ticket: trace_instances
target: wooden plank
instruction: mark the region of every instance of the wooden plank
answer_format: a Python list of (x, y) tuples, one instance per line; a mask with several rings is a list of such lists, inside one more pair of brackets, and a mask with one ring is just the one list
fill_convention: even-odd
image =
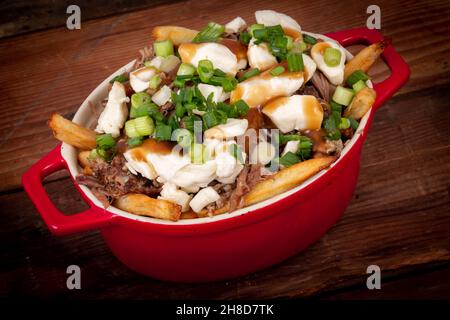
[[(383, 277), (391, 281), (450, 262), (450, 209), (450, 129), (447, 122), (450, 117), (450, 85), (430, 90), (406, 94), (395, 98), (377, 113), (363, 151), (361, 174), (353, 201), (337, 224), (314, 245), (302, 253), (274, 267), (242, 278), (223, 282), (190, 285), (166, 283), (143, 277), (130, 271), (116, 260), (104, 245), (98, 233), (94, 232), (57, 238), (50, 235), (25, 194), (18, 192), (0, 195), (0, 225), (1, 260), (0, 273), (0, 296), (23, 295), (45, 297), (64, 295), (73, 298), (125, 298), (178, 299), (201, 298), (206, 299), (259, 298), (329, 296), (351, 289), (369, 298), (374, 296), (364, 292), (367, 265), (376, 264), (381, 267)], [(47, 187), (55, 202), (68, 213), (83, 209), (80, 197), (76, 196), (70, 180), (48, 182)], [(79, 292), (68, 291), (65, 287), (65, 270), (68, 264), (78, 264), (82, 269), (84, 289)]]
[[(252, 22), (254, 9), (267, 8), (289, 13), (298, 20), (305, 30), (324, 32), (363, 26), (367, 17), (365, 11), (370, 1), (337, 2), (332, 4), (324, 0), (300, 3), (296, 1), (277, 2), (265, 0), (257, 0), (249, 2), (231, 2), (212, 0), (170, 4), (84, 23), (80, 31), (71, 31), (61, 28), (0, 40), (0, 73), (6, 76), (0, 77), (0, 102), (4, 107), (0, 109), (0, 191), (13, 190), (20, 187), (20, 178), (24, 171), (57, 144), (45, 124), (51, 112), (59, 112), (70, 116), (98, 83), (121, 66), (135, 57), (139, 48), (150, 43), (149, 35), (152, 27), (158, 24), (177, 24), (198, 29), (211, 20), (224, 23), (237, 14)], [(394, 3), (386, 0), (379, 2), (382, 12), (382, 32), (393, 38), (394, 45), (413, 68), (411, 80), (402, 90), (403, 94), (447, 83), (450, 77), (449, 60), (450, 43), (448, 39), (450, 24), (450, 3), (446, 1), (417, 2), (399, 1)], [(380, 68), (375, 77), (382, 77), (386, 74)]]
[[(41, 0), (32, 2), (24, 0), (16, 0), (14, 1), (7, 1), (0, 3), (0, 37), (13, 36), (29, 32), (60, 26), (65, 26), (69, 14), (66, 14), (67, 7), (74, 3), (70, 1), (61, 1)], [(80, 7), (82, 23), (92, 19), (104, 17), (112, 14), (116, 14), (128, 12), (143, 8), (154, 7), (171, 1), (167, 0), (99, 0), (94, 1), (84, 0), (75, 2)]]

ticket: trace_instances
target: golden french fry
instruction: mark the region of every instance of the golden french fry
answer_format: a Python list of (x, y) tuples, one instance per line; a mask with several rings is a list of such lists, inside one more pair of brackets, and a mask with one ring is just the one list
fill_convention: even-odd
[(373, 105), (375, 101), (376, 97), (376, 91), (370, 88), (365, 87), (356, 94), (349, 106), (345, 109), (344, 114), (345, 117), (351, 117), (356, 120), (360, 120)]
[(193, 210), (181, 213), (180, 219), (193, 219), (198, 218), (197, 212), (196, 214)]
[[(328, 167), (338, 158), (333, 156), (310, 159), (296, 164), (290, 167), (281, 170), (272, 176), (260, 182), (253, 187), (250, 192), (244, 196), (244, 207), (263, 201), (293, 188), (299, 185), (306, 180), (323, 169)], [(228, 211), (228, 205), (216, 210), (213, 214), (216, 215), (224, 213)], [(197, 215), (201, 217), (209, 216), (207, 210), (203, 210)]]
[(90, 163), (89, 162), (90, 151), (82, 151), (78, 153), (78, 160), (80, 164), (83, 168), (88, 167)]
[(346, 81), (349, 76), (355, 71), (360, 70), (367, 72), (372, 66), (379, 57), (384, 50), (387, 45), (387, 41), (382, 41), (373, 44), (367, 47), (362, 50), (357, 54), (345, 65), (344, 74), (344, 81)]
[(82, 150), (90, 150), (96, 147), (96, 133), (92, 130), (83, 127), (71, 121), (66, 119), (57, 113), (53, 113), (49, 121), (49, 126), (53, 131), (54, 136), (59, 140)]
[(122, 210), (135, 214), (143, 216), (147, 216), (166, 220), (177, 221), (180, 219), (181, 213), (181, 206), (166, 200), (152, 198), (143, 194), (127, 194), (114, 201), (113, 205)]
[(167, 40), (171, 40), (173, 44), (177, 46), (183, 43), (191, 42), (199, 31), (177, 26), (156, 26), (152, 31), (152, 36), (156, 41)]

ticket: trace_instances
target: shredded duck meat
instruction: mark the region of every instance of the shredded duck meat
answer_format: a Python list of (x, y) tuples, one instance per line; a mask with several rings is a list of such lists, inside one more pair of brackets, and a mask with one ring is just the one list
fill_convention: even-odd
[(325, 101), (329, 103), (330, 101), (332, 92), (334, 92), (335, 88), (328, 80), (323, 73), (318, 70), (316, 70), (311, 79), (312, 85), (316, 88), (320, 95)]
[(241, 208), (244, 206), (244, 197), (251, 189), (256, 184), (263, 179), (261, 175), (261, 165), (257, 164), (255, 165), (245, 165), (241, 172), (238, 176), (236, 180), (236, 185), (233, 191), (230, 196), (229, 203), (229, 212), (231, 212)]

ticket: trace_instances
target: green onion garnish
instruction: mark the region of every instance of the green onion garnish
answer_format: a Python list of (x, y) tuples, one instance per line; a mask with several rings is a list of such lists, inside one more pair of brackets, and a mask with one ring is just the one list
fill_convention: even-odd
[(357, 130), (357, 129), (359, 125), (358, 121), (353, 118), (349, 117), (348, 119), (349, 119), (351, 126), (354, 129), (352, 130)]
[(224, 91), (226, 92), (230, 92), (235, 89), (238, 83), (238, 82), (235, 78), (227, 77), (222, 82), (222, 86)]
[(350, 86), (352, 86), (357, 82), (361, 80), (365, 82), (370, 79), (368, 75), (361, 70), (355, 70), (347, 79), (347, 84)]
[(260, 70), (257, 68), (253, 68), (255, 69), (251, 69), (243, 74), (238, 80), (240, 82), (244, 81), (252, 77), (260, 74)]
[(338, 128), (343, 130), (348, 129), (351, 125), (350, 120), (344, 117), (342, 117), (340, 122)]
[(328, 47), (330, 48), (326, 48), (324, 54), (323, 59), (324, 57), (324, 62), (328, 65), (326, 66), (333, 67), (338, 66), (341, 60), (341, 51), (335, 48), (334, 48)]
[(317, 43), (317, 39), (309, 35), (305, 34), (303, 34), (303, 42), (309, 44), (313, 45)]
[(239, 38), (240, 42), (241, 42), (246, 45), (248, 45), (251, 39), (251, 36), (249, 32), (244, 31), (240, 33)]
[(287, 55), (288, 66), (288, 70), (291, 72), (292, 72), (304, 71), (303, 58), (301, 53), (292, 53), (292, 52)]
[(115, 146), (115, 141), (111, 134), (107, 133), (109, 134), (98, 135), (96, 138), (96, 142), (97, 148), (102, 150), (106, 150), (110, 149)]
[(127, 143), (129, 147), (135, 147), (141, 145), (143, 141), (143, 138), (141, 137), (136, 137), (128, 139)]
[(180, 118), (183, 117), (186, 112), (186, 109), (181, 102), (180, 102), (176, 104), (175, 111), (176, 116)]
[(156, 89), (160, 84), (162, 80), (160, 76), (159, 75), (155, 75), (150, 79), (149, 84), (149, 88), (152, 89)]
[(270, 74), (273, 76), (278, 76), (284, 72), (285, 70), (286, 69), (282, 66), (278, 66), (274, 68), (270, 71)]
[(200, 60), (198, 63), (197, 71), (199, 75), (201, 81), (205, 83), (208, 83), (210, 79), (213, 75), (214, 74), (214, 70), (212, 62), (210, 60), (204, 59), (206, 60)]
[(250, 26), (249, 31), (250, 35), (254, 37), (255, 37), (254, 33), (255, 31), (260, 29), (264, 29), (264, 25), (262, 24), (254, 24)]
[(215, 112), (211, 111), (207, 111), (209, 112), (204, 113), (202, 117), (203, 119), (203, 123), (206, 129), (211, 128), (219, 124), (219, 122), (216, 116)]
[(144, 117), (139, 117), (135, 119), (134, 120), (134, 124), (135, 128), (139, 135), (140, 136), (147, 136), (152, 134), (154, 130), (154, 123), (152, 119), (148, 116), (142, 116)]
[(339, 111), (333, 111), (331, 115), (327, 118), (325, 119), (323, 123), (323, 127), (325, 130), (327, 134), (326, 138), (329, 140), (336, 140), (340, 139), (341, 135), (339, 129), (339, 125), (341, 121), (341, 116)]
[(224, 32), (225, 31), (225, 27), (219, 24), (213, 22), (209, 22), (208, 25), (197, 34), (192, 41), (192, 42), (196, 43), (203, 42), (216, 42)]
[(118, 82), (123, 83), (128, 81), (129, 80), (126, 74), (123, 74), (116, 76), (112, 79), (111, 79), (109, 83), (112, 84), (117, 81)]
[(352, 85), (352, 87), (355, 93), (356, 93), (365, 88), (366, 86), (365, 82), (363, 80), (359, 80), (359, 81)]
[(243, 100), (242, 99), (237, 101), (233, 104), (236, 109), (237, 112), (240, 117), (244, 116), (248, 113), (249, 109), (249, 107), (247, 103)]
[(300, 162), (300, 157), (296, 155), (297, 154), (290, 152), (288, 152), (279, 158), (279, 163), (285, 167), (289, 167), (299, 162)]
[(140, 135), (137, 131), (135, 126), (135, 122), (134, 119), (132, 120), (128, 120), (125, 124), (125, 131), (126, 135), (130, 138), (140, 137)]
[(181, 63), (179, 68), (177, 72), (178, 77), (179, 76), (190, 75), (194, 75), (196, 70), (194, 66), (190, 64), (186, 63)]
[(168, 125), (160, 124), (159, 123), (156, 127), (155, 132), (155, 139), (159, 141), (166, 141), (171, 139), (172, 127)]
[(335, 92), (334, 92), (332, 100), (342, 105), (347, 106), (349, 105), (354, 95), (354, 91), (351, 89), (345, 88), (341, 86), (337, 86)]
[(171, 41), (169, 40), (164, 40), (160, 41), (155, 41), (153, 44), (154, 51), (156, 55), (157, 56), (166, 57), (170, 55), (174, 55), (174, 47)]
[(178, 144), (184, 148), (190, 147), (193, 142), (193, 135), (189, 130), (182, 128), (178, 129), (177, 129), (173, 132), (172, 137)]
[(340, 115), (342, 112), (343, 106), (333, 101), (331, 101), (330, 104), (331, 110), (334, 112), (338, 112)]

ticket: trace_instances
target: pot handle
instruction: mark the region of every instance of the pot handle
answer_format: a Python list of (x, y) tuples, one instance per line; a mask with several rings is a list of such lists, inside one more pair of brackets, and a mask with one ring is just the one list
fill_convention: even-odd
[[(388, 66), (391, 72), (390, 76), (382, 82), (374, 84), (374, 89), (377, 94), (377, 98), (373, 107), (375, 111), (406, 83), (409, 77), (410, 73), (409, 67), (400, 55), (395, 50), (391, 44), (389, 44), (382, 53), (382, 57)], [(344, 46), (349, 46), (355, 44), (359, 44), (363, 43), (370, 44), (381, 41), (385, 38), (383, 36), (379, 31), (366, 28), (355, 28), (357, 29), (344, 30), (326, 34), (329, 37), (337, 41)]]
[[(43, 179), (47, 176), (55, 172), (69, 169), (61, 154), (61, 144), (60, 144), (36, 163), (22, 176), (22, 183), (25, 190), (35, 206), (51, 232), (56, 235), (63, 235), (90, 230), (107, 226), (112, 223), (114, 215), (89, 203), (90, 208), (82, 212), (71, 215), (65, 215), (57, 209), (50, 199), (42, 184)], [(85, 196), (81, 193), (85, 199)]]

